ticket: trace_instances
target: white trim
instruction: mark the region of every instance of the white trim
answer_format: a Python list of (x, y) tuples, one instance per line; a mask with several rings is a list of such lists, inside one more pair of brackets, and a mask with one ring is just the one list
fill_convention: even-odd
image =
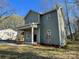
[(34, 27), (32, 27), (31, 31), (31, 35), (32, 43), (33, 45), (34, 39)]
[(25, 26), (16, 27), (21, 30), (22, 29), (32, 28), (31, 27), (37, 28), (38, 23), (32, 23), (28, 24), (23, 25)]
[(59, 12), (60, 8), (58, 8), (57, 13), (58, 18), (58, 22), (59, 34), (60, 45), (61, 47), (61, 33), (60, 22), (61, 21), (60, 18), (59, 14), (60, 10)]

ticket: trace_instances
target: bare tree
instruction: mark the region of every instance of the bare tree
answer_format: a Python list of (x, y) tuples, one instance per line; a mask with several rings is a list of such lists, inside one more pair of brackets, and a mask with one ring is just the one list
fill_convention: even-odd
[[(78, 15), (75, 11), (74, 14), (74, 15), (77, 20), (76, 22), (77, 26), (79, 27), (79, 13)], [(75, 0), (77, 6), (78, 14), (79, 12), (79, 0)], [(78, 27), (78, 29), (79, 31), (79, 29)]]
[[(7, 0), (0, 0), (0, 23), (10, 16), (14, 13), (14, 9), (8, 9), (11, 8), (13, 7), (10, 7), (10, 5)], [(1, 17), (5, 16), (4, 17), (4, 18)]]
[[(12, 6), (10, 6), (9, 2), (7, 0), (0, 0), (0, 27), (4, 28), (5, 27), (5, 28), (8, 28), (12, 26), (10, 24), (11, 24), (11, 21), (6, 21), (6, 23), (3, 22), (8, 19), (11, 15), (15, 14), (15, 9)], [(7, 23), (7, 24), (6, 23)], [(14, 23), (15, 24), (15, 23)], [(5, 25), (6, 24), (6, 25)], [(9, 26), (10, 25), (10, 26)]]
[(74, 0), (74, 3), (76, 8), (73, 9), (73, 14), (75, 18), (75, 22), (74, 20), (75, 26), (75, 40), (79, 40), (79, 0)]

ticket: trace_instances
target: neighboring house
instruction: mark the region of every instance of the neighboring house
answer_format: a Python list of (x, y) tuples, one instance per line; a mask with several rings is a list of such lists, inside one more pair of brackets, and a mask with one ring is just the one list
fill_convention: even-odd
[(30, 44), (38, 43), (43, 44), (54, 45), (63, 46), (67, 43), (65, 42), (66, 38), (65, 31), (64, 22), (64, 18), (62, 10), (62, 8), (57, 8), (55, 9), (50, 11), (42, 14), (36, 12), (31, 10), (29, 12), (25, 17), (24, 19), (25, 21), (25, 25), (20, 27), (18, 27), (18, 29), (24, 31), (24, 42), (27, 43), (32, 43)]
[(17, 31), (14, 30), (9, 28), (10, 29), (1, 29), (0, 32), (0, 40), (15, 40), (17, 37)]

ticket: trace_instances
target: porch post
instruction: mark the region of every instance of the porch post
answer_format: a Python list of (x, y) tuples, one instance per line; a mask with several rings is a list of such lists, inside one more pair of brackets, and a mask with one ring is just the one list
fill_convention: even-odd
[(34, 27), (32, 27), (31, 32), (32, 37), (31, 35), (32, 39), (31, 37), (32, 40), (32, 45), (34, 41)]

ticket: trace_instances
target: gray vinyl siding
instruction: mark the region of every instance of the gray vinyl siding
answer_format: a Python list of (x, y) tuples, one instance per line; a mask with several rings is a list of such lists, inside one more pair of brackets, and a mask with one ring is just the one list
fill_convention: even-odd
[(25, 31), (25, 42), (31, 42), (31, 31), (29, 30), (30, 31)]
[(37, 43), (40, 43), (40, 26), (38, 24), (37, 33)]
[[(40, 24), (41, 28), (40, 31), (41, 29), (41, 35), (40, 33), (41, 40), (40, 38), (41, 43), (49, 44), (53, 44), (58, 45), (60, 44), (59, 37), (58, 23), (57, 12), (58, 11), (52, 11), (51, 13), (47, 13), (47, 14), (41, 16), (41, 20)], [(50, 39), (48, 38), (47, 31), (51, 30), (49, 31), (51, 31), (51, 35)]]
[(34, 23), (32, 22), (36, 23), (39, 23), (39, 14), (32, 11), (31, 10), (25, 18), (25, 24)]

